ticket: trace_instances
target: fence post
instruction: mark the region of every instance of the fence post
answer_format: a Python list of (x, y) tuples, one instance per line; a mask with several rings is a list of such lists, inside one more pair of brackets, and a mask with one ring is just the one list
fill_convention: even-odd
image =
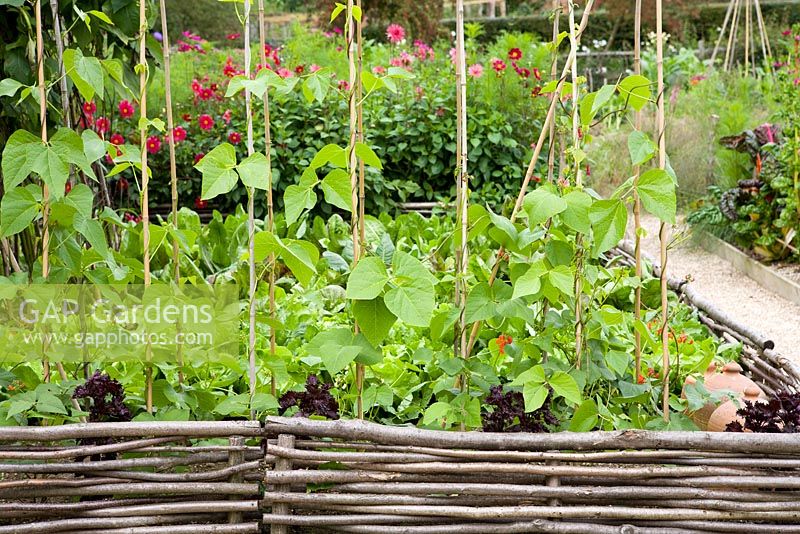
[[(244, 443), (244, 438), (239, 436), (233, 436), (229, 438), (229, 444), (232, 448), (228, 454), (228, 465), (232, 466), (238, 465), (245, 462)], [(235, 524), (243, 522), (243, 514), (240, 512), (228, 512), (228, 524)], [(229, 482), (234, 483), (239, 483), (243, 481), (243, 475), (240, 473), (235, 473), (229, 477)], [(236, 500), (241, 497), (234, 496), (230, 496), (230, 500)]]
[[(278, 447), (294, 449), (295, 439), (294, 435), (282, 434), (278, 436), (277, 443)], [(292, 470), (292, 459), (278, 456), (275, 462), (275, 471), (288, 471)], [(272, 503), (272, 515), (288, 515), (290, 512), (290, 506), (286, 503)], [(289, 527), (286, 525), (270, 525), (270, 534), (289, 534)], [(274, 485), (274, 492), (287, 492), (291, 490), (291, 485)]]

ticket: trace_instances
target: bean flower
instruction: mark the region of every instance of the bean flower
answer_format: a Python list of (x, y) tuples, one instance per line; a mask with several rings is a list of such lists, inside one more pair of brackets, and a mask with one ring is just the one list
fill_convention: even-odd
[(96, 112), (96, 104), (92, 101), (88, 102), (85, 102), (82, 107), (83, 111), (86, 115), (91, 116)]

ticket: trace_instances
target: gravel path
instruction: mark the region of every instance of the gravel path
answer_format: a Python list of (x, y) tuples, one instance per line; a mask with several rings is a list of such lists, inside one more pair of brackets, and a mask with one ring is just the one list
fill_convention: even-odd
[[(773, 340), (779, 353), (800, 363), (800, 307), (763, 287), (736, 269), (727, 261), (698, 247), (688, 239), (689, 231), (682, 223), (671, 232), (673, 244), (669, 252), (668, 270), (671, 277), (680, 278), (691, 276), (694, 285), (700, 293), (711, 300), (723, 311), (756, 329)], [(648, 233), (643, 242), (643, 250), (653, 258), (659, 258), (658, 219), (643, 215), (642, 224)], [(627, 239), (632, 239), (633, 233), (629, 227)]]

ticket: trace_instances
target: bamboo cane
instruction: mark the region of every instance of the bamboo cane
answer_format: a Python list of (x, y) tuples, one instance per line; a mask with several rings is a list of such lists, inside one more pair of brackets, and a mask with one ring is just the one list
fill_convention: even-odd
[(728, 27), (729, 22), (733, 11), (735, 0), (730, 0), (723, 23), (721, 29), (720, 33), (715, 43), (714, 49), (713, 49), (710, 61), (710, 66), (714, 67), (715, 60), (717, 55), (720, 48), (721, 43)]
[[(36, 53), (39, 99), (40, 109), (40, 120), (41, 140), (44, 145), (48, 140), (47, 121), (47, 98), (44, 71), (42, 15), (41, 8), (41, 0), (35, 0), (36, 38)], [(49, 188), (43, 180), (42, 186), (42, 277), (46, 280), (49, 275), (50, 266), (49, 257), (50, 236), (49, 225), (50, 209)], [(46, 342), (43, 346), (43, 378), (46, 383), (50, 380), (50, 365), (46, 353)]]
[[(271, 132), (271, 123), (269, 93), (267, 89), (264, 94), (263, 101), (264, 107), (265, 141), (267, 165), (267, 231), (274, 232), (273, 183), (272, 179), (271, 158), (272, 143)], [(276, 330), (273, 325), (276, 320), (275, 279), (275, 256), (273, 252), (269, 257), (269, 309), (272, 322), (269, 326), (270, 334), (270, 356), (273, 361), (276, 355)], [(266, 48), (266, 33), (264, 7), (264, 0), (258, 0), (259, 34), (260, 53), (262, 68), (266, 68), (267, 63)], [(271, 395), (276, 395), (277, 387), (275, 375), (271, 375)]]
[(67, 81), (63, 59), (64, 44), (61, 32), (59, 12), (59, 0), (50, 0), (50, 5), (53, 18), (54, 27), (53, 28), (57, 54), (56, 58), (59, 66), (59, 85), (61, 96), (62, 114), (65, 126), (71, 128), (70, 104), (69, 99)]
[[(172, 222), (176, 232), (178, 228), (178, 194), (174, 132), (174, 122), (171, 86), (171, 67), (170, 46), (167, 16), (165, 0), (159, 0), (160, 9), (165, 90), (167, 125), (167, 138), (169, 151), (171, 190), (171, 210)], [(173, 275), (176, 284), (180, 283), (179, 243), (177, 235), (173, 237), (172, 249)], [(176, 353), (178, 368), (178, 383), (183, 384), (183, 346), (178, 344)]]
[(760, 4), (760, 0), (754, 0), (755, 10), (761, 34), (762, 44), (762, 48), (764, 56), (764, 61), (768, 64), (768, 58), (772, 56), (771, 48), (768, 35), (764, 21)]
[[(669, 236), (669, 230), (666, 223), (662, 222), (660, 228), (660, 260), (661, 272), (660, 279), (662, 316), (661, 320), (662, 364), (663, 389), (662, 394), (662, 407), (664, 420), (669, 422), (669, 393), (670, 370), (669, 337), (668, 280), (667, 247)], [(663, 67), (664, 47), (663, 14), (662, 0), (656, 0), (657, 66), (658, 89), (656, 121), (657, 125), (659, 156), (659, 169), (666, 170), (666, 136), (665, 131), (664, 74)]]
[(744, 0), (745, 4), (745, 29), (744, 50), (745, 62), (744, 73), (746, 77), (749, 73), (750, 63), (750, 54), (751, 46), (750, 48), (751, 34), (751, 7), (750, 0)]
[[(363, 67), (363, 61), (362, 22), (358, 20), (356, 26), (357, 30), (355, 35), (357, 51), (355, 84), (357, 125), (357, 141), (363, 143), (365, 138), (363, 127), (363, 104), (362, 100), (363, 92), (361, 74)], [(359, 199), (358, 206), (359, 210), (358, 225), (360, 247), (362, 251), (366, 245), (365, 226), (365, 162), (359, 158), (358, 165), (358, 183)], [(363, 400), (363, 386), (365, 371), (365, 366), (360, 363), (356, 363), (357, 411), (358, 417), (362, 420), (364, 415)], [(355, 0), (355, 7), (361, 10), (361, 0)]]
[[(248, 249), (249, 285), (248, 300), (249, 318), (248, 351), (249, 389), (251, 407), (255, 396), (257, 386), (256, 367), (256, 299), (257, 279), (255, 263), (255, 222), (254, 207), (255, 187), (248, 187)], [(251, 0), (244, 0), (244, 48), (245, 78), (250, 80), (251, 64), (250, 21)], [(254, 152), (254, 144), (253, 125), (251, 107), (251, 93), (246, 87), (244, 91), (247, 126), (246, 138), (248, 156), (252, 156)], [(255, 419), (255, 410), (251, 408), (250, 413), (251, 419)]]
[[(151, 280), (150, 235), (149, 206), (149, 181), (150, 175), (148, 167), (147, 138), (148, 127), (147, 122), (147, 113), (146, 88), (148, 75), (147, 70), (146, 45), (147, 25), (146, 12), (147, 0), (139, 0), (139, 54), (140, 84), (140, 124), (139, 128), (140, 140), (142, 181), (141, 186), (141, 210), (143, 227), (142, 232), (143, 253), (144, 285), (149, 287)], [(145, 347), (145, 372), (146, 384), (145, 399), (147, 412), (152, 413), (153, 409), (153, 372), (151, 360), (152, 354), (152, 345), (148, 342)]]
[[(560, 9), (560, 0), (553, 0), (553, 27), (552, 44), (553, 48), (551, 70), (551, 81), (558, 80), (558, 52), (557, 48), (558, 44)], [(548, 182), (553, 182), (554, 178), (555, 154), (556, 141), (555, 130), (555, 121), (551, 121), (549, 135), (548, 166)], [(551, 101), (557, 97), (557, 93), (554, 92), (551, 96)]]
[(735, 51), (738, 34), (740, 7), (741, 0), (734, 0), (734, 8), (731, 22), (731, 26), (726, 51), (724, 67), (726, 71), (732, 67), (735, 60)]
[[(361, 255), (360, 209), (359, 198), (360, 194), (359, 159), (356, 153), (356, 144), (359, 140), (359, 114), (360, 74), (357, 67), (358, 50), (356, 35), (354, 11), (355, 4), (353, 0), (348, 0), (346, 15), (346, 40), (349, 70), (349, 92), (348, 97), (349, 119), (348, 167), (351, 190), (351, 233), (353, 248), (353, 269), (357, 265)], [(357, 418), (363, 419), (363, 401), (362, 394), (363, 386), (364, 368), (362, 364), (356, 362), (356, 370), (355, 374), (357, 394), (356, 407)], [(360, 329), (356, 320), (354, 326), (354, 331), (357, 335)]]
[[(635, 262), (635, 275), (640, 281), (643, 275), (641, 252), (641, 204), (637, 187), (641, 169), (638, 164), (634, 170), (634, 179), (633, 196), (634, 200), (633, 211), (634, 216)], [(641, 26), (642, 0), (636, 0), (635, 9), (634, 34), (634, 74), (641, 75)], [(641, 375), (641, 335), (638, 329), (634, 329), (635, 371), (635, 379)], [(641, 285), (637, 285), (635, 289), (634, 317), (636, 322), (641, 321), (641, 307), (642, 303), (641, 292)], [(636, 111), (634, 116), (635, 128), (638, 132), (642, 130), (642, 115), (641, 111)]]
[[(578, 45), (576, 36), (575, 13), (575, 3), (570, 0), (568, 6), (570, 48), (573, 59), (571, 66), (572, 96), (572, 120), (573, 154), (575, 174), (575, 185), (578, 189), (582, 189), (582, 181), (580, 165), (577, 159), (580, 148), (580, 130), (579, 95), (577, 57)], [(582, 361), (583, 329), (582, 319), (582, 256), (583, 252), (582, 237), (579, 232), (576, 236), (576, 267), (574, 279), (575, 305), (575, 357), (576, 367), (580, 370)]]
[[(466, 54), (464, 24), (464, 0), (457, 0), (456, 7), (456, 79), (457, 89), (456, 93), (457, 123), (457, 171), (458, 191), (456, 223), (460, 233), (458, 244), (456, 284), (457, 301), (459, 306), (459, 318), (458, 323), (459, 355), (465, 359), (469, 357), (467, 334), (466, 309), (468, 289), (467, 282), (469, 256), (467, 239), (468, 235), (468, 206), (469, 186), (468, 163), (467, 124), (467, 101)], [(467, 374), (463, 374), (460, 381), (461, 391), (468, 389)]]

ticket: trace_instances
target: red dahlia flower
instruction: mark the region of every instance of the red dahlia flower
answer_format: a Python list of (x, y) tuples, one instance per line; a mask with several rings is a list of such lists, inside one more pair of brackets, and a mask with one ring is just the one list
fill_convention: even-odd
[(121, 118), (126, 119), (131, 117), (134, 115), (135, 109), (132, 103), (127, 100), (122, 100), (119, 104), (118, 108)]
[(147, 152), (151, 154), (156, 154), (160, 150), (161, 146), (161, 139), (157, 136), (151, 136), (147, 138), (146, 146)]
[(523, 55), (522, 51), (518, 48), (512, 48), (508, 53), (508, 57), (513, 61), (518, 61), (522, 59)]
[(203, 114), (198, 117), (198, 124), (201, 129), (205, 130), (209, 130), (213, 128), (214, 124), (214, 120), (209, 114)]

